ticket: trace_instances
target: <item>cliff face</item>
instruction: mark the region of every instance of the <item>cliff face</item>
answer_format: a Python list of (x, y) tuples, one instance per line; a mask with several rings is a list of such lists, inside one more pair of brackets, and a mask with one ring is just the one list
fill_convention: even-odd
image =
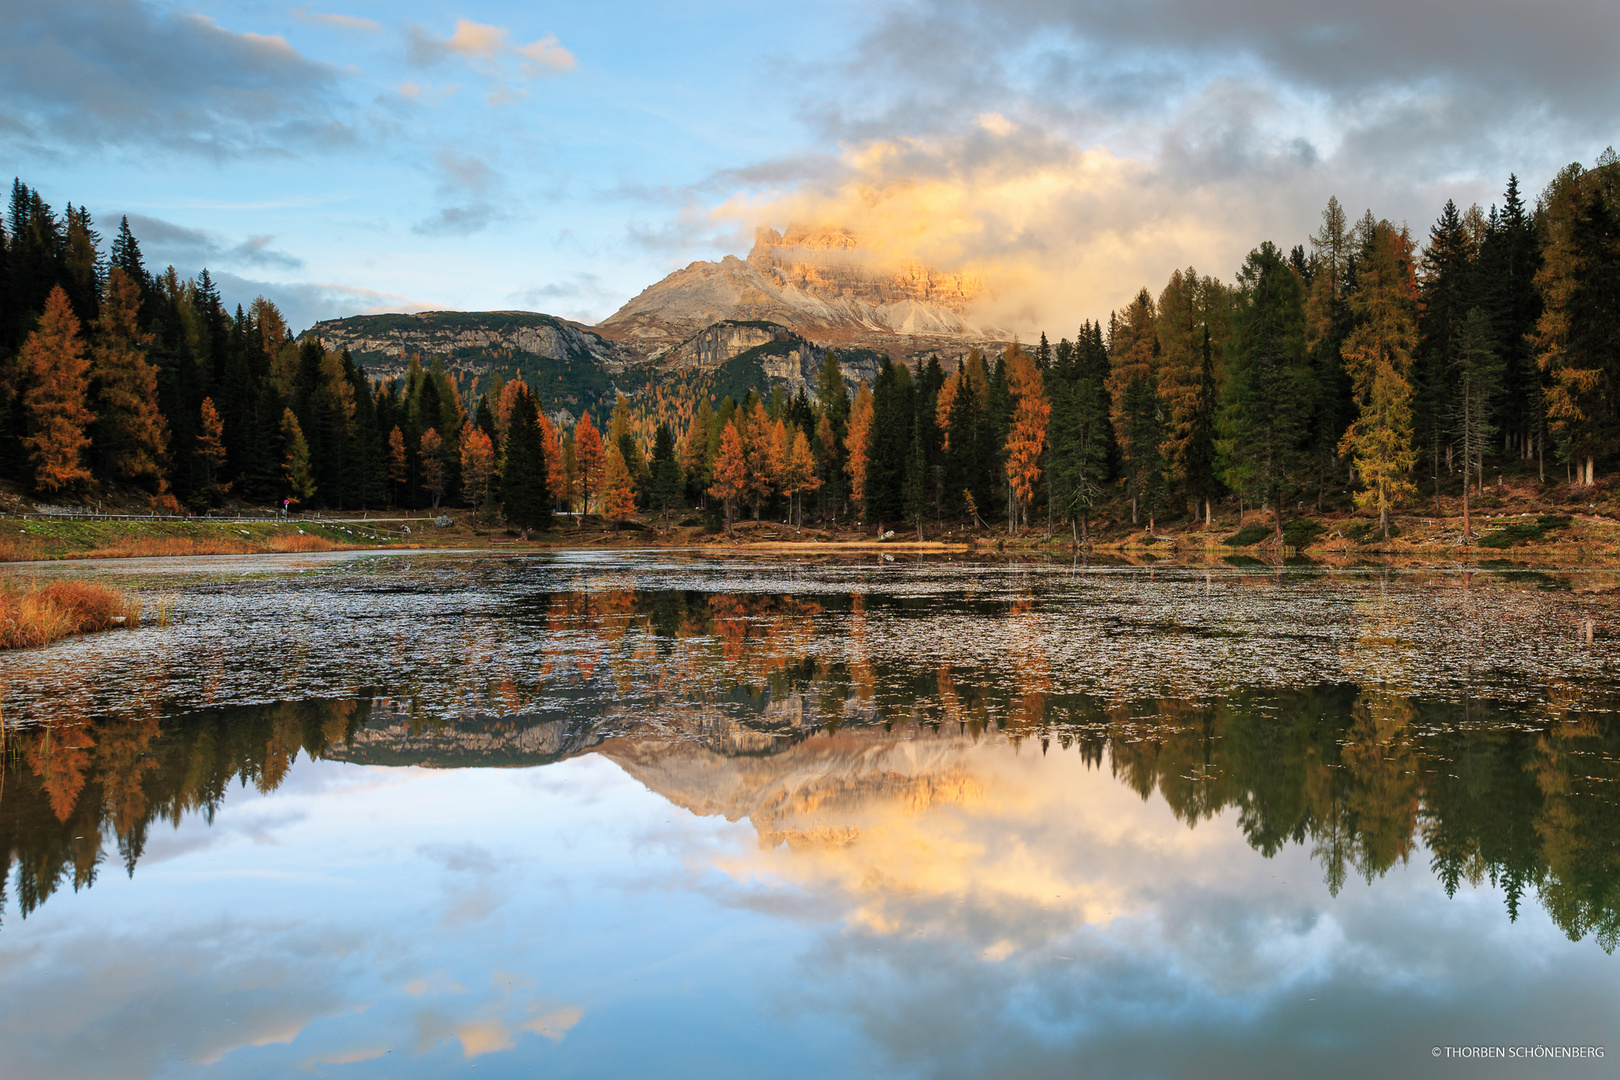
[(501, 352), (592, 363), (612, 373), (622, 372), (631, 359), (621, 347), (585, 326), (548, 315), (528, 312), (425, 312), (421, 313), (359, 316), (316, 323), (309, 332), (331, 350), (346, 348), (375, 376), (390, 377), (403, 373), (409, 354), (448, 357), (448, 367), (483, 374), (489, 363), (479, 364), (480, 359)]
[[(914, 263), (884, 268), (863, 255), (856, 238), (844, 231), (791, 229), (786, 236), (762, 228), (747, 261), (729, 255), (718, 262), (694, 262), (645, 290), (596, 328), (634, 355), (660, 361), (717, 322), (772, 322), (820, 345), (872, 348), (897, 356), (919, 355), (935, 349), (955, 356), (974, 344), (994, 345), (1007, 339), (1003, 331), (974, 324), (965, 313), (983, 285), (970, 275), (942, 273)], [(683, 362), (697, 355), (683, 349), (677, 356)]]

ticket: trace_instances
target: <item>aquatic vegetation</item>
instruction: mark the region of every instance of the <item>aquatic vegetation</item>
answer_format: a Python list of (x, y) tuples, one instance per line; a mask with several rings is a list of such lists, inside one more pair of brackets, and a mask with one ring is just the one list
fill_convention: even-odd
[(41, 584), (25, 584), (15, 579), (0, 580), (0, 649), (36, 647), (70, 636), (117, 627), (134, 627), (140, 623), (141, 601), (126, 591), (97, 583), (73, 580), (62, 580)]

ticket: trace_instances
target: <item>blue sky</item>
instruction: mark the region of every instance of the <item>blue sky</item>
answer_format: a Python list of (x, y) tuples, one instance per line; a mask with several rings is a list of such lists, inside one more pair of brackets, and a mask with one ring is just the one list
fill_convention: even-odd
[(53, 203), (86, 204), (108, 234), (127, 212), (151, 260), (192, 273), (207, 264), (232, 302), (270, 295), (300, 328), (317, 318), (377, 310), (527, 308), (593, 322), (687, 261), (747, 253), (755, 224), (812, 219), (851, 226), (880, 254), (981, 272), (1001, 324), (1064, 333), (1187, 263), (1225, 278), (1262, 238), (1290, 246), (1310, 233), (1328, 196), (1425, 231), (1447, 197), (1490, 205), (1513, 170), (1533, 195), (1567, 161), (1590, 161), (1612, 141), (1620, 95), (1620, 10), (1595, 0), (1328, 3), (1324, 0), (1073, 0), (914, 0), (812, 5), (408, 3), (272, 4), (0, 0), (0, 161)]

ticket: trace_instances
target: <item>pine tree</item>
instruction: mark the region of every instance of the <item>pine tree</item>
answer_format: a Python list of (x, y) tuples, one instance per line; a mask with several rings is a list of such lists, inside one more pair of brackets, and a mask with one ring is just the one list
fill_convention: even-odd
[(663, 516), (665, 531), (669, 528), (669, 512), (680, 498), (682, 483), (680, 463), (677, 459), (673, 434), (668, 423), (660, 423), (655, 432), (650, 488), (651, 506)]
[(1439, 505), (1442, 447), (1450, 433), (1451, 375), (1458, 362), (1458, 344), (1463, 323), (1473, 303), (1473, 269), (1478, 250), (1454, 202), (1448, 199), (1441, 215), (1430, 231), (1430, 241), (1422, 256), (1418, 322), (1419, 348), (1413, 365), (1415, 437), (1428, 453), (1437, 510)]
[(1101, 494), (1108, 472), (1108, 439), (1111, 431), (1106, 386), (1108, 358), (1100, 327), (1087, 321), (1068, 353), (1059, 347), (1059, 362), (1054, 368), (1050, 430), (1051, 452), (1050, 481), (1056, 507), (1075, 524), (1075, 543), (1089, 543), (1089, 517)]
[[(524, 384), (512, 396), (500, 470), (500, 482), (504, 516), (509, 525), (524, 532), (551, 527), (552, 517), (546, 449), (539, 422), (539, 413), (534, 397)], [(581, 428), (588, 424), (588, 415), (580, 421)], [(598, 438), (597, 451), (602, 452)]]
[(1164, 405), (1152, 374), (1138, 373), (1126, 384), (1120, 410), (1124, 423), (1119, 439), (1134, 524), (1139, 512), (1149, 517), (1149, 536), (1153, 535), (1155, 516), (1164, 499), (1167, 487), (1167, 461), (1165, 452), (1169, 426)]
[(905, 517), (917, 531), (919, 541), (924, 540), (922, 524), (930, 504), (928, 477), (928, 465), (921, 425), (913, 425), (911, 445), (906, 459), (902, 484), (902, 500)]
[(864, 486), (866, 520), (880, 523), (904, 517), (903, 494), (906, 462), (910, 447), (915, 409), (915, 387), (908, 368), (884, 358), (872, 390), (872, 416)]
[(1194, 407), (1187, 440), (1182, 451), (1182, 470), (1188, 493), (1194, 498), (1196, 520), (1196, 503), (1201, 502), (1206, 525), (1212, 522), (1211, 503), (1221, 493), (1217, 469), (1217, 451), (1218, 387), (1214, 374), (1213, 351), (1209, 330), (1206, 325), (1201, 351), (1199, 378), (1194, 399)]
[(87, 431), (94, 418), (88, 406), (88, 369), (79, 325), (66, 292), (58, 286), (50, 291), (37, 327), (27, 338), (20, 353), (20, 366), (27, 380), (20, 401), (26, 433), (20, 442), (27, 453), (35, 489), (50, 494), (72, 489), (91, 480), (83, 459), (90, 442)]
[(1220, 441), (1226, 484), (1255, 496), (1260, 503), (1273, 507), (1276, 542), (1282, 545), (1282, 504), (1298, 488), (1308, 464), (1304, 451), (1306, 411), (1314, 389), (1305, 353), (1305, 313), (1303, 281), (1269, 240), (1250, 253), (1239, 273), (1232, 341), (1226, 366)]
[(1453, 361), (1455, 389), (1451, 409), (1452, 431), (1462, 449), (1464, 542), (1472, 542), (1469, 501), (1470, 477), (1477, 478), (1478, 489), (1483, 496), (1483, 458), (1497, 433), (1491, 421), (1495, 397), (1500, 387), (1502, 364), (1493, 347), (1493, 332), (1489, 319), (1477, 306), (1470, 311), (1460, 328)]
[(104, 476), (143, 484), (156, 496), (164, 495), (167, 485), (163, 470), (168, 446), (167, 424), (158, 407), (157, 370), (145, 360), (143, 349), (152, 343), (152, 335), (141, 330), (139, 323), (140, 292), (137, 284), (122, 267), (114, 265), (109, 274), (92, 357), (91, 373), (97, 405), (94, 443)]

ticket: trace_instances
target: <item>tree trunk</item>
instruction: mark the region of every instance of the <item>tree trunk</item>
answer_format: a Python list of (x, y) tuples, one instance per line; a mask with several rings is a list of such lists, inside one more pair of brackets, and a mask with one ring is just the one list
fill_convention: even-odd
[(1274, 526), (1276, 543), (1280, 551), (1284, 546), (1284, 538), (1282, 528), (1282, 513), (1281, 495), (1279, 491), (1274, 501)]
[(1081, 519), (1081, 541), (1084, 546), (1089, 546), (1089, 514), (1086, 512), (1082, 512)]
[(1585, 464), (1585, 477), (1584, 486), (1588, 488), (1595, 486), (1594, 461), (1593, 456), (1588, 455)]
[(1473, 541), (1470, 518), (1470, 511), (1468, 486), (1465, 480), (1463, 491), (1462, 505), (1463, 511), (1463, 541), (1465, 545), (1471, 545)]
[(1210, 498), (1206, 497), (1204, 500), (1205, 520), (1205, 524), (1206, 528), (1211, 528), (1213, 523), (1212, 514), (1212, 507)]
[(1138, 508), (1137, 499), (1134, 495), (1131, 500), (1132, 516), (1132, 523), (1134, 527), (1138, 522)]

